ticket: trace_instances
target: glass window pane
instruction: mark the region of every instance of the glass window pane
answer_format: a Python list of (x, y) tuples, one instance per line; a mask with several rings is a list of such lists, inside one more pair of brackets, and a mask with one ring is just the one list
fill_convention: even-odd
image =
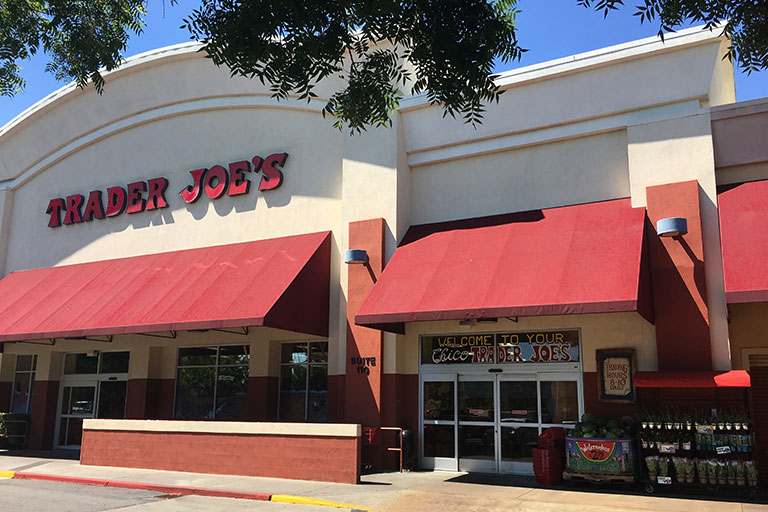
[(536, 448), (538, 440), (538, 427), (503, 427), (501, 429), (501, 444), (502, 460), (506, 461), (527, 462), (532, 462), (532, 449)]
[(454, 421), (454, 382), (424, 382), (424, 419)]
[(33, 368), (33, 363), (34, 355), (16, 355), (16, 371), (31, 371)]
[(440, 457), (455, 458), (455, 453), (454, 426), (450, 425), (424, 425), (424, 457)]
[[(70, 401), (70, 397), (71, 387), (64, 387), (62, 400), (61, 407), (61, 414), (66, 414), (69, 409)], [(63, 441), (59, 443), (63, 445)]]
[(196, 366), (215, 365), (217, 351), (216, 347), (188, 347), (179, 349), (179, 366)]
[(61, 417), (59, 421), (58, 446), (64, 446), (66, 443), (66, 431), (67, 427), (68, 419), (67, 417)]
[(219, 367), (216, 407), (215, 417), (218, 419), (232, 419), (243, 420), (247, 418), (248, 379), (249, 371), (248, 366)]
[(281, 363), (306, 363), (308, 359), (307, 349), (308, 351), (308, 343), (284, 343), (281, 348)]
[(459, 457), (466, 459), (488, 460), (495, 461), (495, 451), (494, 426), (459, 426)]
[(95, 390), (95, 386), (73, 386), (70, 391), (71, 395), (71, 400), (68, 414), (83, 415), (91, 416), (94, 410)]
[(328, 362), (328, 342), (314, 342), (310, 344), (310, 360), (313, 362)]
[(500, 414), (502, 422), (513, 422), (538, 423), (538, 408), (536, 387), (537, 385), (535, 381), (502, 381), (499, 383), (500, 397)]
[(80, 353), (78, 354), (66, 354), (65, 359), (65, 365), (64, 374), (96, 374), (98, 367), (98, 355), (90, 356), (84, 353)]
[(312, 421), (325, 421), (327, 409), (327, 386), (328, 388), (327, 365), (310, 365), (310, 371), (307, 420)]
[(213, 418), (216, 367), (200, 367), (198, 368), (179, 368), (177, 373), (175, 410), (174, 417), (180, 419), (206, 419)]
[(13, 386), (12, 407), (11, 412), (19, 414), (26, 414), (28, 411), (28, 405), (30, 402), (30, 387), (32, 376), (35, 374), (28, 372), (24, 372), (20, 373), (16, 373)]
[(306, 379), (307, 365), (286, 365), (281, 368), (281, 382), (279, 412), (280, 420), (291, 421), (304, 421), (306, 416)]
[(34, 371), (36, 370), (37, 356), (36, 354), (32, 356), (32, 370)]
[(460, 381), (458, 385), (459, 413), (459, 421), (494, 421), (494, 399), (493, 388), (494, 383), (491, 381)]
[(578, 400), (577, 383), (574, 381), (541, 381), (541, 389), (542, 423), (562, 424), (565, 423), (577, 423), (579, 419), (578, 408)]
[(110, 419), (123, 419), (125, 416), (125, 411), (127, 387), (127, 381), (103, 381), (100, 385), (98, 411), (97, 418)]
[(223, 365), (248, 364), (249, 356), (249, 345), (242, 345), (240, 346), (222, 346), (219, 350), (219, 364)]
[(128, 373), (130, 352), (126, 351), (124, 352), (106, 352), (101, 354), (101, 373)]

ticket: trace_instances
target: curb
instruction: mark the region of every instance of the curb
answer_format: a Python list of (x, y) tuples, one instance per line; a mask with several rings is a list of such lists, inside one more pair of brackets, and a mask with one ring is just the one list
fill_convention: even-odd
[(290, 495), (272, 495), (270, 501), (277, 502), (297, 504), (302, 504), (323, 506), (346, 509), (351, 509), (355, 511), (370, 511), (371, 507), (363, 507), (350, 504), (306, 497)]
[(134, 489), (160, 492), (165, 494), (188, 495), (229, 498), (262, 501), (268, 501), (297, 504), (304, 504), (346, 509), (357, 511), (370, 511), (371, 507), (366, 507), (301, 496), (285, 495), (279, 495), (242, 491), (231, 491), (184, 486), (156, 484), (92, 478), (7, 471), (0, 471), (0, 478), (28, 480), (47, 481), (85, 485)]

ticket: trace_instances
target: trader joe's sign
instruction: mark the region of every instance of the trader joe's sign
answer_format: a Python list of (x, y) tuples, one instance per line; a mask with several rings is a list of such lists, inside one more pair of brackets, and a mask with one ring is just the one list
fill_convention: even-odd
[(421, 337), (421, 364), (490, 364), (579, 362), (579, 330), (559, 330), (557, 331), (537, 331), (471, 334), (430, 335)]
[[(118, 216), (124, 213), (131, 214), (165, 208), (169, 206), (166, 194), (170, 182), (164, 176), (143, 181), (138, 181), (122, 186), (108, 187), (105, 191), (93, 190), (88, 193), (87, 197), (83, 194), (73, 194), (51, 199), (46, 210), (49, 227), (58, 227), (62, 225), (70, 225)], [(278, 188), (282, 184), (283, 176), (281, 169), (288, 157), (288, 153), (275, 153), (263, 158), (257, 155), (251, 159), (229, 163), (226, 168), (220, 164), (190, 171), (192, 183), (184, 187), (179, 194), (186, 203), (194, 203), (204, 195), (213, 200), (218, 199), (224, 195), (233, 196), (248, 194), (250, 190), (251, 180), (249, 176), (256, 175), (259, 191), (264, 192)]]

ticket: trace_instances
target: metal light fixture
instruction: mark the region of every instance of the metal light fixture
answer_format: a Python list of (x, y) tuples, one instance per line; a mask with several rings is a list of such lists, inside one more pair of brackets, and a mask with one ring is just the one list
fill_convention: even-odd
[(661, 219), (657, 222), (657, 234), (661, 237), (675, 237), (684, 235), (688, 233), (687, 224), (687, 219), (680, 217), (673, 217)]
[(468, 329), (472, 328), (475, 324), (475, 320), (473, 319), (462, 319), (464, 320), (459, 320), (459, 326), (464, 329)]
[(346, 264), (364, 264), (368, 263), (368, 256), (366, 250), (359, 250), (351, 249), (345, 251), (344, 260)]

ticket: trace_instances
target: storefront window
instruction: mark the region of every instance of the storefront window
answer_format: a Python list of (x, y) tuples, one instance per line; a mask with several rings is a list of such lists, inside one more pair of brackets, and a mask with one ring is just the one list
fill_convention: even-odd
[(127, 373), (129, 368), (130, 352), (128, 351), (114, 352), (72, 353), (65, 354), (64, 367), (64, 375), (91, 374), (120, 373)]
[(16, 371), (15, 371), (11, 411), (14, 413), (27, 414), (30, 412), (33, 394), (36, 369), (37, 355), (18, 355), (16, 358)]
[(326, 421), (327, 391), (328, 342), (306, 342), (304, 343), (286, 343), (281, 346), (281, 356), (279, 419), (285, 421)]
[(245, 345), (232, 346), (179, 348), (176, 388), (175, 418), (184, 419), (230, 419), (241, 420), (246, 419), (249, 366), (249, 346)]
[(575, 423), (579, 421), (577, 383), (574, 381), (543, 381), (540, 383), (541, 389), (542, 423), (547, 424), (558, 424)]

